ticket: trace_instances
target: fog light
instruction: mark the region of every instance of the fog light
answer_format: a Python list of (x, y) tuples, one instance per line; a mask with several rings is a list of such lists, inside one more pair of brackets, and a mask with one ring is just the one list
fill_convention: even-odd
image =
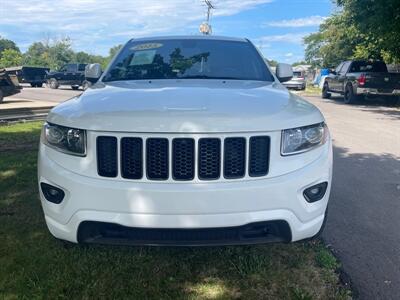
[(326, 182), (324, 182), (310, 187), (304, 190), (303, 194), (306, 200), (311, 203), (314, 202), (321, 200), (324, 196), (327, 189), (328, 183)]
[(57, 187), (50, 185), (46, 183), (42, 183), (40, 184), (42, 192), (47, 201), (57, 204), (60, 204), (64, 198), (65, 194), (63, 190)]

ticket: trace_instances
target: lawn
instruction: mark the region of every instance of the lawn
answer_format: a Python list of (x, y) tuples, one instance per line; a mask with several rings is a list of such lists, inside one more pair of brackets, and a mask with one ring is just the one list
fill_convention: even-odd
[(52, 237), (46, 227), (38, 195), (36, 172), (37, 146), (39, 141), (41, 122), (34, 122), (0, 127), (0, 299), (41, 298), (56, 299), (97, 298), (166, 299), (261, 299), (271, 298), (292, 299), (347, 299), (351, 296), (350, 292), (341, 286), (337, 272), (338, 262), (320, 242), (309, 242), (289, 244), (270, 244), (258, 246), (240, 246), (195, 248), (102, 246), (98, 245), (84, 246), (67, 246)]

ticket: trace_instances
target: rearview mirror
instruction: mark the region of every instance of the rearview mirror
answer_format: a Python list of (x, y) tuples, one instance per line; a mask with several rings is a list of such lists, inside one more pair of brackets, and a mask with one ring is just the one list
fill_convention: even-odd
[(281, 83), (284, 82), (291, 80), (293, 77), (293, 70), (291, 65), (282, 63), (279, 63), (276, 68), (276, 75), (278, 79)]
[(100, 64), (96, 63), (92, 64), (88, 64), (85, 68), (85, 78), (86, 78), (90, 81), (97, 81), (100, 77), (102, 73), (102, 72)]

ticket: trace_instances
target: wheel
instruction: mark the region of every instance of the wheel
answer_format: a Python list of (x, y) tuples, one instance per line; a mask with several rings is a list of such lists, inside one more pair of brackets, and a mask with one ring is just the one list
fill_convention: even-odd
[(31, 87), (36, 87), (37, 86), (36, 83), (30, 83)]
[(4, 99), (4, 95), (1, 89), (0, 90), (0, 103), (2, 103)]
[(58, 81), (54, 78), (51, 78), (48, 83), (50, 88), (53, 89), (58, 89), (59, 85)]
[(327, 82), (325, 82), (323, 86), (322, 93), (322, 98), (325, 99), (329, 99), (331, 97), (331, 93), (329, 93), (329, 86)]
[(400, 104), (400, 97), (398, 96), (389, 96), (385, 98), (385, 101), (386, 105), (391, 106), (397, 106), (395, 105)]
[(36, 87), (43, 87), (43, 83), (38, 83), (37, 82)]
[(70, 87), (74, 90), (78, 90), (79, 88), (79, 86), (76, 86), (74, 85)]
[(349, 104), (353, 104), (357, 103), (360, 98), (360, 97), (355, 94), (353, 88), (351, 84), (347, 84), (345, 89), (344, 96), (344, 103)]

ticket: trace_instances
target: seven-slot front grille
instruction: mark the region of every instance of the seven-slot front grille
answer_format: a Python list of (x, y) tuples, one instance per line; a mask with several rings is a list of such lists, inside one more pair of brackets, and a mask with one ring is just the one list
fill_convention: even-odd
[(254, 136), (247, 139), (243, 137), (229, 137), (223, 138), (207, 137), (196, 140), (192, 138), (161, 138), (123, 137), (118, 140), (115, 136), (98, 136), (97, 141), (97, 160), (98, 174), (103, 177), (117, 177), (120, 168), (121, 177), (134, 180), (139, 180), (145, 177), (149, 180), (167, 180), (171, 178), (177, 181), (191, 181), (197, 177), (200, 181), (218, 180), (219, 178), (232, 179), (244, 178), (247, 174), (251, 177), (260, 177), (268, 174), (269, 166), (270, 138), (266, 136)]

